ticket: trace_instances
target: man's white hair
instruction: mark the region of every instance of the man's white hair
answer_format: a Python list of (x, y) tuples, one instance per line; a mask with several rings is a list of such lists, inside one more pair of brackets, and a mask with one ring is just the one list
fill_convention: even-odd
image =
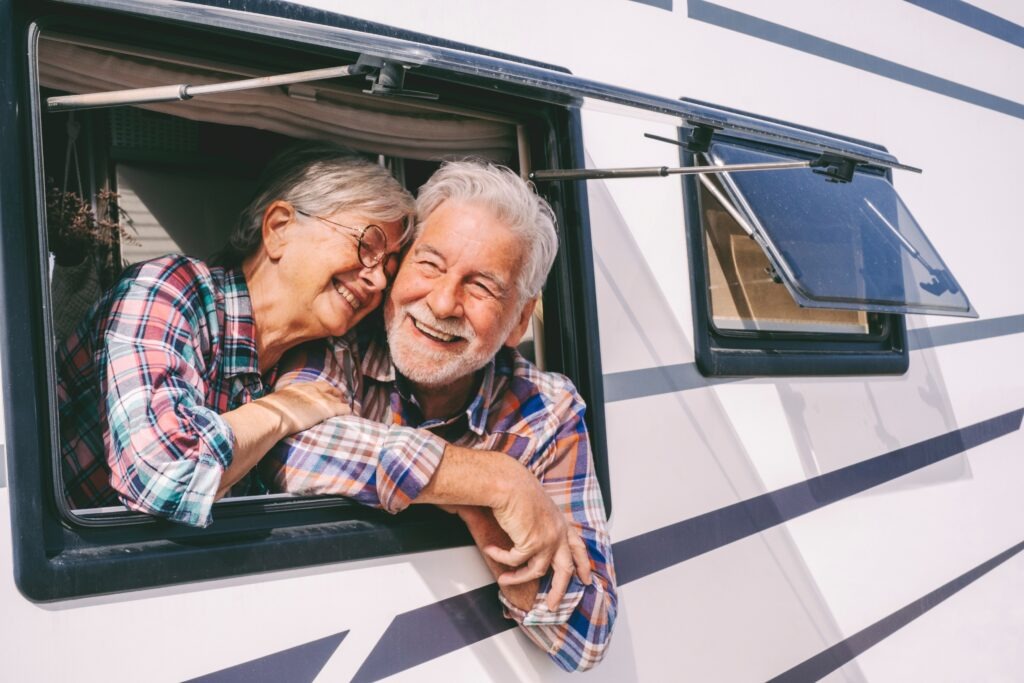
[(554, 213), (547, 201), (540, 197), (531, 186), (509, 168), (484, 161), (467, 160), (444, 163), (421, 188), (416, 200), (417, 222), (414, 237), (418, 235), (430, 214), (446, 201), (463, 202), (485, 207), (492, 211), (495, 218), (521, 238), (524, 258), (518, 284), (519, 293), (524, 302), (538, 295), (542, 289), (557, 253), (558, 239)]

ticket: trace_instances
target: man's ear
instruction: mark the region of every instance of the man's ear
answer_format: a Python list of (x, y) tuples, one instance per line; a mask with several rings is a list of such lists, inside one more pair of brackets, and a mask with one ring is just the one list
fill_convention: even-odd
[(518, 345), (529, 326), (530, 320), (538, 300), (536, 296), (525, 303), (523, 306), (519, 319), (504, 343), (505, 346), (514, 347)]
[(290, 236), (286, 231), (287, 226), (294, 220), (296, 212), (293, 206), (288, 202), (281, 200), (274, 200), (264, 212), (261, 231), (263, 248), (271, 260), (276, 260), (280, 258), (283, 252), (283, 248)]

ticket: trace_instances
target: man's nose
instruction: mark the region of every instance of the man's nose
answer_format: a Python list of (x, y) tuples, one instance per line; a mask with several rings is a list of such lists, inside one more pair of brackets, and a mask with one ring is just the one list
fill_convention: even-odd
[(434, 280), (433, 286), (427, 297), (427, 303), (436, 317), (443, 318), (461, 317), (463, 313), (463, 308), (460, 289), (456, 278), (451, 276), (443, 276)]

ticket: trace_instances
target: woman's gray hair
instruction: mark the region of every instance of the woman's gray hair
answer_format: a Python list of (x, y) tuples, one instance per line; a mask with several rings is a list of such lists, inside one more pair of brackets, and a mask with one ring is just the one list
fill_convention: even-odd
[(520, 296), (525, 301), (538, 295), (542, 289), (557, 253), (558, 241), (555, 215), (548, 202), (538, 195), (532, 187), (509, 168), (478, 160), (445, 162), (420, 189), (416, 200), (417, 222), (415, 234), (418, 235), (426, 219), (445, 201), (464, 202), (485, 206), (493, 212), (495, 217), (520, 237), (524, 246), (524, 260), (518, 284)]
[(323, 216), (342, 210), (360, 213), (370, 220), (381, 223), (399, 221), (406, 223), (406, 238), (414, 211), (414, 200), (387, 169), (375, 162), (348, 150), (325, 143), (306, 143), (288, 149), (273, 160), (263, 172), (255, 197), (242, 212), (237, 226), (230, 239), (230, 250), (240, 259), (252, 254), (262, 242), (262, 224), (265, 211), (276, 200), (286, 200), (297, 209), (312, 215)]

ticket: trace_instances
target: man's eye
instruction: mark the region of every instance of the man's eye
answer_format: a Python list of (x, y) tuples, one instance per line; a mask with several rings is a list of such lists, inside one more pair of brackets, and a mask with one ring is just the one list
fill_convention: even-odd
[(441, 271), (439, 266), (433, 262), (427, 261), (419, 261), (418, 265), (425, 275), (432, 276), (439, 274)]
[(481, 298), (496, 298), (494, 292), (485, 284), (478, 282), (471, 282), (469, 285), (470, 292), (475, 296)]

